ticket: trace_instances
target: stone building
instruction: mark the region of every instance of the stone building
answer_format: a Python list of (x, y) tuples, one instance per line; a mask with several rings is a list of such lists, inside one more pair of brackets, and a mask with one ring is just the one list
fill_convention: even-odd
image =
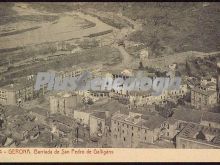
[(111, 146), (111, 133), (110, 128), (111, 116), (109, 112), (107, 111), (96, 111), (90, 115), (89, 122), (90, 137), (93, 138), (97, 138), (99, 142), (98, 142), (100, 147), (107, 146)]
[(8, 86), (1, 87), (0, 92), (0, 103), (4, 105), (17, 105), (18, 99), (16, 95), (16, 90), (20, 90), (19, 89), (15, 89), (13, 85), (12, 84), (10, 85), (6, 85)]
[(220, 116), (218, 113), (214, 113), (205, 111), (192, 110), (181, 108), (177, 108), (179, 109), (174, 109), (174, 114), (166, 120), (165, 124), (166, 124), (165, 130), (165, 134), (161, 138), (169, 140), (175, 143), (176, 141), (176, 135), (183, 130), (188, 123), (197, 124), (208, 127), (212, 128), (216, 128), (220, 129)]
[(176, 108), (178, 109), (174, 109), (174, 113), (173, 113), (172, 117), (168, 118), (166, 122), (165, 121), (166, 126), (164, 132), (165, 132), (162, 138), (166, 140), (173, 141), (175, 144), (175, 138), (176, 136), (186, 125), (188, 123), (200, 124), (201, 118), (203, 113), (202, 111), (192, 110), (185, 109), (181, 108)]
[(94, 113), (93, 112), (93, 111), (85, 109), (82, 109), (78, 110), (74, 110), (74, 119), (76, 119), (76, 121), (82, 124), (89, 125), (90, 114)]
[(220, 115), (219, 113), (205, 112), (204, 112), (201, 119), (201, 125), (202, 125), (214, 128), (219, 128), (220, 130)]
[(207, 107), (212, 107), (213, 105), (217, 103), (217, 91), (215, 90), (211, 90), (207, 88), (209, 87), (202, 86), (198, 86), (200, 87), (196, 87), (192, 89), (191, 90), (191, 105), (197, 109), (200, 109), (205, 110), (209, 108)]
[(91, 114), (89, 119), (90, 121), (89, 126), (90, 124), (90, 135), (93, 136), (102, 136), (103, 132), (104, 134), (105, 128), (106, 116), (106, 112), (105, 112), (99, 111), (101, 112), (95, 112)]
[(35, 96), (36, 98), (37, 92), (34, 91), (34, 81), (32, 80), (24, 80), (26, 81), (17, 82), (13, 84), (5, 85), (7, 86), (0, 87), (0, 103), (4, 105), (14, 105), (21, 106), (23, 102), (30, 100), (32, 100)]
[(80, 67), (76, 66), (71, 66), (73, 67), (69, 67), (61, 70), (47, 70), (50, 72), (55, 72), (55, 77), (59, 77), (62, 82), (65, 77), (76, 77), (82, 74), (84, 70)]
[(166, 119), (162, 117), (157, 115), (143, 115), (139, 113), (129, 112), (129, 114), (124, 114), (119, 112), (114, 115), (113, 116), (111, 120), (111, 133), (112, 147), (122, 147), (133, 148), (137, 147), (140, 143), (149, 143), (153, 144), (155, 141), (159, 140), (162, 133), (162, 129), (164, 125), (165, 120)]
[(152, 95), (153, 90), (145, 91), (124, 91), (126, 90), (118, 91), (111, 91), (109, 95), (111, 98), (119, 100), (120, 99), (127, 99), (129, 102), (129, 104), (137, 106), (150, 105), (155, 104), (153, 103), (159, 104), (163, 103), (170, 99), (172, 99), (183, 98), (188, 92), (187, 85), (180, 85), (180, 89), (176, 90), (164, 90), (161, 94), (161, 95), (156, 96)]
[(47, 109), (44, 109), (39, 107), (35, 107), (30, 109), (30, 114), (36, 117), (35, 120), (39, 122), (39, 123), (46, 124), (46, 119), (49, 115), (49, 113)]
[(209, 127), (197, 124), (189, 123), (188, 123), (186, 127), (177, 135), (176, 142), (176, 148), (181, 149), (219, 149), (220, 147), (220, 129), (214, 128)]
[(51, 114), (56, 113), (60, 113), (64, 115), (73, 115), (73, 111), (77, 106), (79, 102), (80, 104), (80, 97), (75, 94), (71, 93), (61, 92), (54, 95), (51, 95), (49, 99), (50, 101), (50, 112)]

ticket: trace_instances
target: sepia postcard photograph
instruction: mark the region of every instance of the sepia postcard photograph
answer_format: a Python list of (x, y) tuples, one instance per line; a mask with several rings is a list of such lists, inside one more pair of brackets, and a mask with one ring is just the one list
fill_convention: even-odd
[[(60, 161), (130, 161), (148, 161), (158, 160), (163, 156), (166, 161), (190, 160), (220, 160), (220, 86), (220, 2), (214, 2), (0, 2), (0, 162), (21, 161)], [(185, 153), (182, 158), (176, 158)]]

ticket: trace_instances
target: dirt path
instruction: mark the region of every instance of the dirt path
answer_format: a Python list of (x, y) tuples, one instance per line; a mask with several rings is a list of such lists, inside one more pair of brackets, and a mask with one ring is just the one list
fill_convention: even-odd
[[(126, 19), (129, 23), (133, 25), (134, 28), (129, 27), (121, 29), (121, 30), (115, 28), (103, 22), (96, 17), (76, 11), (71, 12), (63, 13), (59, 20), (58, 20), (56, 24), (44, 24), (40, 29), (29, 32), (28, 36), (30, 37), (26, 38), (23, 35), (22, 39), (20, 39), (16, 38), (20, 35), (10, 36), (8, 38), (8, 45), (10, 45), (10, 42), (14, 42), (14, 40), (18, 40), (24, 45), (28, 44), (29, 42), (34, 44), (39, 43), (41, 43), (47, 41), (56, 41), (57, 39), (60, 41), (67, 39), (72, 35), (75, 37), (82, 38), (86, 35), (94, 33), (112, 29), (116, 34), (117, 40), (122, 40), (126, 37), (125, 36), (139, 29), (139, 25), (135, 24), (135, 22), (123, 16), (118, 16), (122, 19)], [(128, 53), (126, 51), (123, 46), (118, 46), (117, 43), (113, 43), (113, 47), (117, 48), (120, 52), (122, 57), (122, 63), (118, 64), (115, 68), (121, 68), (126, 69), (124, 68), (132, 67), (130, 65), (133, 60), (133, 57)], [(72, 27), (74, 22), (73, 17), (77, 16), (82, 19), (87, 20), (96, 24), (96, 25), (97, 26), (86, 29), (82, 32)], [(30, 7), (23, 5), (25, 6), (24, 8), (17, 6), (13, 7), (19, 14), (20, 15), (26, 15), (30, 14), (34, 15), (38, 15), (41, 14)], [(52, 13), (43, 12), (44, 15), (48, 14), (49, 15)], [(32, 58), (28, 60), (28, 61), (32, 61)], [(17, 65), (21, 65), (20, 63)], [(66, 33), (61, 33), (64, 32)]]
[[(131, 24), (131, 26), (122, 28), (123, 29), (118, 29), (111, 26), (114, 31), (112, 34), (112, 37), (110, 37), (112, 41), (111, 44), (111, 46), (119, 50), (121, 54), (122, 60), (123, 61), (115, 66), (114, 65), (114, 69), (119, 70), (124, 69), (128, 69), (137, 68), (137, 59), (135, 62), (135, 59), (127, 52), (123, 46), (119, 46), (117, 41), (121, 41), (126, 40), (126, 36), (127, 36), (136, 31), (141, 30), (142, 26), (142, 25), (122, 15), (117, 13), (107, 12), (101, 12), (93, 10), (92, 10), (88, 12), (90, 14), (85, 14), (81, 12), (75, 12), (73, 13), (78, 15), (78, 16), (93, 22), (99, 24), (100, 28), (102, 24), (105, 24), (106, 26), (106, 23), (104, 23), (96, 17), (96, 16), (100, 15), (105, 16), (103, 17), (108, 17), (108, 15), (114, 15), (120, 18), (121, 19), (125, 20)], [(91, 16), (93, 15), (97, 15), (95, 16)]]
[[(105, 23), (104, 23), (97, 18), (83, 13), (81, 12), (74, 11), (71, 13), (67, 13), (71, 15), (75, 15), (79, 16), (79, 17), (92, 22), (96, 24), (95, 28), (97, 28), (103, 31), (111, 29), (115, 29), (115, 28)], [(90, 29), (92, 29), (91, 27)]]

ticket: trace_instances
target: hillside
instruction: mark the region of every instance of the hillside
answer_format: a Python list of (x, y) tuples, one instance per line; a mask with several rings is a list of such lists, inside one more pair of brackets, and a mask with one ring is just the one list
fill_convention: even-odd
[(172, 3), (152, 3), (147, 2), (143, 3), (105, 3), (105, 6), (98, 3), (92, 6), (98, 10), (109, 11), (115, 12), (120, 11), (124, 15), (134, 20), (140, 21), (143, 25), (143, 30), (135, 33), (130, 36), (130, 40), (135, 41), (142, 42), (149, 46), (155, 54), (159, 55), (165, 53), (179, 52), (191, 50), (198, 51), (202, 51), (206, 52), (220, 50), (220, 3), (208, 3), (206, 4), (201, 2), (193, 3), (184, 2)]
[[(206, 3), (198, 2), (190, 3), (186, 2), (170, 3), (166, 2), (166, 3), (149, 2), (141, 3), (134, 2), (120, 3), (81, 3), (67, 4), (63, 3), (61, 4), (62, 8), (59, 6), (56, 10), (48, 4), (44, 4), (44, 7), (41, 7), (41, 9), (57, 12), (61, 12), (65, 11), (74, 10), (81, 8), (83, 10), (91, 9), (95, 9), (100, 11), (117, 12), (121, 12), (125, 16), (134, 20), (140, 21), (143, 25), (143, 30), (130, 35), (129, 40), (141, 42), (145, 44), (150, 47), (155, 55), (167, 54), (175, 52), (179, 52), (191, 50), (207, 52), (212, 51), (216, 51), (220, 49), (220, 40), (220, 3)], [(32, 6), (37, 7), (40, 7), (36, 4)], [(52, 6), (57, 7), (57, 4)]]

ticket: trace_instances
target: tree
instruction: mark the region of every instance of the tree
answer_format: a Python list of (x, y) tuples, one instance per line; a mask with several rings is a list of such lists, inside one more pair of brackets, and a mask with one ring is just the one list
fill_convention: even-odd
[(88, 97), (84, 97), (83, 99), (82, 97), (82, 101), (85, 105), (86, 104), (92, 105), (94, 103), (92, 99)]
[(92, 105), (94, 103), (92, 99), (89, 99), (87, 104)]

